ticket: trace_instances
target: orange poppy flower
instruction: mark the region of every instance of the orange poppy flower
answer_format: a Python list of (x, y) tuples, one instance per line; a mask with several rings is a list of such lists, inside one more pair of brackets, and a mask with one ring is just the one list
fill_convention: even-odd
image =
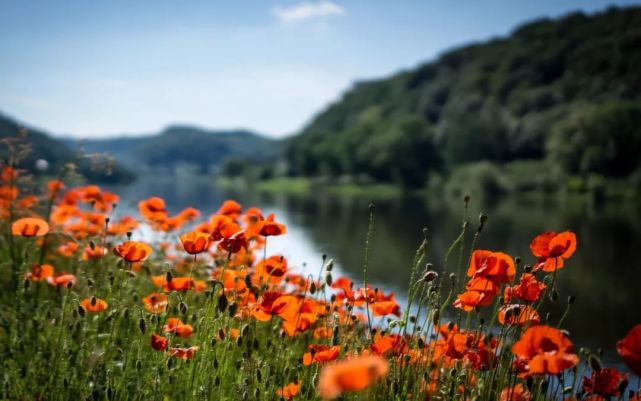
[(269, 282), (276, 284), (280, 283), (288, 271), (288, 262), (283, 256), (275, 255), (260, 261), (255, 268), (255, 284), (259, 286), (262, 284)]
[(456, 300), (453, 302), (453, 306), (458, 309), (468, 312), (474, 310), (474, 308), (481, 306), (486, 306), (490, 305), (493, 301), (493, 295), (490, 293), (481, 292), (477, 291), (467, 291), (463, 293), (458, 295)]
[(148, 258), (152, 251), (151, 247), (143, 242), (131, 241), (126, 241), (121, 244), (117, 246), (113, 249), (114, 253), (126, 261), (131, 263), (143, 261)]
[(538, 257), (538, 263), (533, 270), (542, 270), (546, 272), (552, 272), (563, 267), (565, 258), (566, 260), (575, 252), (577, 244), (576, 235), (570, 231), (565, 231), (560, 233), (552, 232), (546, 232), (535, 237), (530, 244), (530, 249), (534, 256)]
[(308, 351), (304, 353), (302, 361), (305, 366), (309, 366), (313, 363), (323, 363), (330, 362), (338, 358), (340, 351), (340, 345), (332, 346), (320, 344), (309, 344), (308, 347)]
[(369, 355), (367, 356), (359, 356), (349, 359), (325, 365), (321, 371), (317, 389), (320, 396), (326, 399), (333, 399), (345, 392), (356, 391), (362, 391), (387, 375), (389, 368), (388, 362), (380, 356)]
[(545, 290), (546, 286), (545, 284), (537, 280), (533, 274), (527, 273), (522, 274), (518, 285), (505, 288), (504, 295), (504, 302), (509, 303), (514, 298), (526, 302), (536, 302), (540, 297), (541, 293)]
[(142, 201), (140, 201), (138, 205), (140, 214), (148, 220), (153, 222), (157, 222), (165, 220), (168, 216), (166, 209), (165, 201), (161, 198), (157, 197), (152, 197)]
[(157, 351), (162, 351), (168, 348), (168, 339), (155, 333), (154, 332), (151, 336), (151, 344), (153, 348)]
[(286, 227), (284, 224), (278, 223), (274, 221), (275, 217), (274, 214), (270, 214), (267, 219), (263, 221), (261, 230), (260, 231), (260, 235), (267, 236), (278, 236), (286, 233)]
[(388, 357), (394, 355), (398, 355), (406, 350), (407, 344), (403, 337), (397, 334), (393, 334), (383, 335), (379, 332), (377, 332), (374, 337), (373, 342), (371, 348), (374, 353)]
[(86, 246), (82, 254), (82, 260), (86, 261), (91, 260), (97, 260), (103, 257), (107, 254), (107, 249), (99, 245), (94, 246), (96, 247), (91, 248), (90, 246)]
[(616, 369), (612, 368), (603, 368), (597, 371), (593, 371), (590, 377), (584, 377), (582, 382), (584, 391), (589, 394), (594, 394), (603, 397), (612, 397), (620, 395), (620, 385), (623, 380), (627, 380), (627, 375), (623, 374)]
[(511, 283), (516, 273), (515, 265), (511, 256), (501, 252), (495, 252), (484, 250), (475, 250), (472, 255), (469, 267), (468, 266), (467, 277), (483, 277), (497, 284), (504, 283)]
[(274, 291), (266, 291), (260, 297), (252, 315), (257, 320), (265, 322), (270, 320), (273, 315), (277, 315), (285, 319), (292, 318), (295, 316), (298, 310), (298, 301), (295, 296), (287, 295), (283, 295), (282, 293)]
[(12, 234), (17, 236), (32, 237), (41, 236), (46, 235), (49, 231), (49, 226), (47, 222), (39, 218), (32, 218), (22, 218), (12, 223)]
[(373, 316), (377, 317), (384, 316), (392, 314), (398, 317), (401, 315), (400, 310), (400, 306), (394, 301), (383, 301), (379, 302), (375, 302), (370, 304), (370, 308), (372, 311)]
[(502, 390), (499, 397), (499, 401), (529, 401), (532, 399), (532, 395), (522, 383), (518, 383), (513, 387), (508, 387)]
[(107, 309), (108, 305), (106, 301), (95, 297), (87, 298), (81, 301), (80, 304), (87, 312), (97, 313), (103, 311)]
[(292, 400), (297, 393), (298, 393), (300, 386), (301, 385), (297, 382), (292, 382), (285, 386), (277, 390), (276, 389), (276, 394), (282, 398), (286, 400)]
[(540, 317), (537, 311), (529, 305), (524, 305), (512, 304), (510, 305), (505, 305), (500, 308), (498, 312), (498, 320), (500, 324), (517, 325), (522, 326), (526, 324), (535, 325), (540, 323)]
[(241, 214), (242, 210), (240, 204), (233, 200), (226, 200), (215, 214), (218, 215), (223, 215), (228, 216), (235, 220)]
[(79, 248), (79, 244), (73, 241), (68, 241), (63, 244), (60, 245), (57, 249), (58, 253), (63, 256), (68, 257), (72, 257)]
[(192, 325), (188, 324), (184, 324), (180, 319), (176, 318), (168, 318), (166, 323), (163, 327), (163, 331), (167, 333), (173, 333), (177, 335), (182, 338), (188, 338), (192, 335), (193, 331)]
[(520, 361), (525, 362), (523, 367), (525, 371), (526, 375), (535, 375), (548, 374), (555, 375), (576, 365), (579, 361), (578, 356), (572, 353), (572, 342), (558, 329), (545, 325), (529, 327), (521, 336), (521, 337), (512, 347), (512, 352)]
[(220, 234), (221, 234), (223, 238), (218, 244), (218, 248), (222, 251), (234, 253), (238, 253), (242, 249), (248, 247), (248, 241), (244, 231), (236, 224), (227, 224), (222, 227)]
[(189, 359), (193, 358), (194, 354), (198, 349), (198, 347), (196, 346), (190, 346), (192, 347), (184, 348), (170, 348), (168, 352), (169, 355), (175, 357), (182, 359)]
[(184, 250), (188, 253), (192, 255), (198, 254), (207, 251), (210, 245), (210, 235), (202, 232), (196, 231), (192, 231), (187, 233), (180, 235), (180, 240), (182, 243)]
[(154, 314), (158, 314), (164, 312), (167, 308), (168, 303), (167, 298), (165, 294), (153, 292), (143, 299), (143, 303), (147, 311)]
[(617, 351), (631, 371), (635, 373), (637, 376), (641, 377), (641, 323), (632, 328), (624, 338), (618, 341), (616, 345)]
[(53, 276), (54, 272), (54, 267), (49, 264), (37, 265), (33, 265), (31, 272), (28, 272), (25, 277), (32, 281), (40, 281), (45, 280)]
[(313, 313), (304, 312), (302, 313), (296, 313), (292, 316), (280, 316), (284, 318), (282, 326), (283, 330), (288, 336), (293, 337), (298, 333), (302, 333), (310, 329), (317, 319), (317, 315)]
[(71, 285), (71, 286), (75, 285), (76, 281), (76, 277), (72, 274), (68, 274), (61, 272), (53, 276), (51, 276), (46, 279), (49, 284), (53, 286), (65, 287)]

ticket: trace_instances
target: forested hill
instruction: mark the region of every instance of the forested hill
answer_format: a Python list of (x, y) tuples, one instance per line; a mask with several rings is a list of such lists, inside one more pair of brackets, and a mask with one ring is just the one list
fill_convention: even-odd
[[(208, 130), (186, 125), (175, 125), (167, 128), (158, 134), (152, 135), (129, 137), (117, 137), (106, 139), (84, 140), (80, 143), (84, 150), (88, 152), (106, 152), (125, 165), (136, 169), (173, 170), (182, 166), (196, 169), (198, 173), (205, 173), (231, 159), (243, 159), (260, 161), (272, 159), (279, 155), (282, 148), (282, 142), (271, 139), (246, 130)], [(75, 140), (66, 140), (70, 145)]]
[(515, 29), (509, 36), (448, 51), (434, 61), (385, 79), (358, 83), (338, 101), (316, 116), (300, 135), (293, 138), (286, 152), (290, 175), (354, 176), (366, 175), (378, 181), (401, 182), (407, 185), (424, 185), (432, 171), (447, 174), (461, 164), (486, 160), (500, 165), (517, 160), (540, 160), (571, 175), (594, 174), (606, 177), (628, 177), (641, 172), (641, 7), (616, 9), (612, 8), (594, 15), (575, 13), (555, 20), (545, 19), (532, 22)]
[[(77, 172), (91, 182), (96, 183), (103, 183), (128, 182), (134, 179), (134, 174), (120, 164), (106, 157), (93, 157), (77, 152), (69, 147), (62, 141), (42, 131), (26, 127), (14, 120), (0, 113), (0, 140), (13, 142), (17, 145), (16, 149), (22, 154), (18, 167), (25, 169), (37, 175), (57, 176), (61, 168), (68, 163), (75, 163)], [(5, 143), (0, 148), (0, 158), (5, 163), (8, 159), (9, 148)], [(40, 159), (45, 160), (48, 167), (44, 169), (36, 169), (36, 161)], [(28, 143), (29, 150), (25, 153), (21, 149)], [(13, 141), (19, 137), (23, 138), (17, 143)]]

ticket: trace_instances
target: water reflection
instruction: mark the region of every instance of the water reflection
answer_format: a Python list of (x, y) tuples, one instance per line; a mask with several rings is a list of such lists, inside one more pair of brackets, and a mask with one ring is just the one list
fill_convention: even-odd
[[(637, 290), (641, 281), (641, 264), (636, 254), (641, 245), (641, 207), (630, 203), (596, 205), (585, 200), (554, 196), (511, 197), (484, 205), (472, 201), (468, 214), (472, 229), (476, 227), (478, 214), (482, 211), (490, 217), (479, 239), (478, 246), (493, 250), (501, 250), (522, 258), (526, 263), (535, 261), (528, 249), (529, 241), (542, 231), (570, 229), (577, 233), (579, 240), (578, 250), (557, 277), (557, 287), (562, 297), (550, 309), (552, 322), (556, 323), (565, 310), (567, 296), (572, 294), (578, 299), (564, 324), (578, 344), (606, 350), (606, 359), (614, 360), (614, 344), (635, 324), (641, 322)], [(134, 207), (137, 200), (154, 195), (163, 197), (173, 211), (188, 206), (198, 207), (205, 215), (212, 213), (224, 199), (234, 198), (246, 206), (257, 206), (267, 211), (274, 211), (289, 227), (288, 236), (269, 243), (269, 253), (282, 253), (299, 267), (306, 263), (310, 272), (317, 271), (323, 252), (335, 259), (340, 270), (358, 280), (362, 274), (365, 240), (368, 227), (369, 198), (341, 197), (318, 194), (308, 197), (226, 191), (215, 188), (211, 180), (205, 177), (169, 178), (141, 180), (129, 187), (111, 188), (121, 195), (125, 209)], [(417, 197), (402, 197), (394, 200), (377, 201), (375, 206), (369, 270), (371, 282), (387, 290), (393, 290), (403, 298), (415, 249), (422, 239), (422, 228), (429, 229), (430, 251), (428, 259), (439, 270), (443, 268), (443, 257), (450, 244), (460, 233), (463, 216), (462, 202), (443, 202)], [(456, 271), (457, 256), (451, 259), (449, 271)], [(470, 235), (465, 246), (470, 247)]]

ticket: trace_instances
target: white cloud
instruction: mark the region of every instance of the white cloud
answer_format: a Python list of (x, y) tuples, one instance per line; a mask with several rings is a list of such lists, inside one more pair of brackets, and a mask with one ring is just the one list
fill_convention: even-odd
[(286, 8), (277, 7), (273, 9), (274, 15), (279, 19), (285, 22), (296, 22), (316, 18), (340, 15), (344, 15), (346, 11), (343, 7), (330, 1), (323, 0), (313, 3), (306, 2), (297, 4)]

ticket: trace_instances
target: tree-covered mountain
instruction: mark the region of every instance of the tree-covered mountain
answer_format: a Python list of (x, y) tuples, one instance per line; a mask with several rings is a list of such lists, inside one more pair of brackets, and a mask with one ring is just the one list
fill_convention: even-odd
[(609, 9), (594, 15), (574, 13), (558, 19), (541, 19), (516, 28), (509, 36), (448, 51), (433, 61), (385, 79), (358, 83), (338, 101), (316, 116), (300, 135), (293, 137), (285, 152), (290, 176), (366, 176), (377, 181), (402, 183), (411, 186), (423, 186), (433, 174), (448, 176), (461, 166), (486, 161), (499, 166), (522, 160), (536, 160), (551, 170), (575, 176), (596, 175), (621, 178), (641, 176), (641, 7)]
[(272, 159), (279, 155), (282, 149), (282, 142), (265, 137), (246, 130), (238, 130), (218, 131), (202, 129), (190, 126), (170, 126), (159, 134), (131, 137), (120, 137), (77, 141), (68, 139), (67, 143), (71, 146), (75, 143), (87, 152), (104, 152), (111, 155), (118, 161), (129, 167), (139, 170), (152, 169), (156, 171), (174, 170), (181, 167), (190, 167), (200, 173), (206, 173), (233, 159), (246, 159), (259, 162)]
[[(129, 182), (135, 177), (132, 172), (121, 165), (105, 157), (92, 157), (86, 154), (82, 154), (71, 149), (64, 142), (51, 136), (45, 132), (27, 127), (8, 117), (0, 114), (0, 140), (14, 143), (15, 149), (21, 155), (18, 167), (25, 169), (36, 175), (43, 175), (56, 176), (64, 165), (68, 163), (75, 164), (77, 172), (86, 178), (89, 182), (100, 183)], [(0, 157), (5, 163), (8, 159), (9, 148), (5, 142), (0, 148)], [(43, 160), (47, 163), (40, 163), (41, 168), (37, 170), (36, 165), (37, 160)], [(28, 145), (28, 150), (24, 149), (24, 145)], [(18, 143), (15, 138), (22, 138)]]

